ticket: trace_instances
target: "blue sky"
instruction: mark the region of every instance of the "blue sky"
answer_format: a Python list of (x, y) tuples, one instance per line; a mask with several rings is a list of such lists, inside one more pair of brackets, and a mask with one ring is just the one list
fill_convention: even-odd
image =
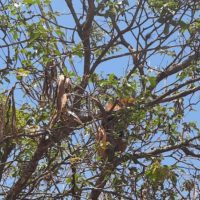
[[(127, 66), (129, 62), (130, 57), (125, 57), (122, 59), (116, 59), (106, 62), (105, 62), (98, 67), (96, 71), (97, 73), (101, 73), (105, 75), (107, 74), (114, 73), (118, 76), (123, 76), (125, 75)], [(53, 0), (53, 8), (58, 10), (60, 12), (64, 14), (57, 18), (60, 24), (71, 26), (73, 27), (74, 23), (72, 19), (69, 15), (66, 15), (66, 10), (67, 6), (65, 4), (64, 0)], [(200, 110), (199, 105), (197, 105), (193, 107), (197, 110), (195, 111), (191, 111), (187, 110), (185, 114), (184, 120), (187, 121), (197, 121), (197, 122), (200, 127), (200, 119), (199, 121)], [(79, 74), (81, 74), (83, 70), (83, 63), (81, 59), (77, 57), (75, 57), (74, 62), (76, 69), (77, 70)], [(23, 95), (18, 89), (15, 93), (15, 95), (16, 99), (20, 106), (23, 102), (25, 102), (30, 101), (26, 98), (23, 98)], [(154, 56), (153, 56), (151, 60), (150, 61), (152, 66), (158, 66), (159, 68), (160, 64), (164, 61), (160, 60), (160, 56), (158, 54)], [(10, 84), (6, 83), (3, 85), (4, 89), (10, 89), (13, 84), (16, 80), (11, 74), (10, 79), (11, 77), (11, 82)], [(168, 158), (169, 159), (165, 160), (167, 164), (172, 164), (173, 162), (172, 160)], [(4, 68), (2, 60), (0, 58), (0, 69)], [(134, 45), (134, 41), (131, 41), (132, 39), (129, 35), (126, 36), (129, 41), (129, 36), (130, 38), (130, 42)], [(199, 93), (195, 93), (195, 99), (198, 100), (200, 96), (199, 97)], [(165, 81), (170, 82), (174, 80), (175, 76)], [(163, 81), (159, 87), (163, 87), (165, 83)], [(0, 54), (2, 54), (7, 53), (0, 50)], [(75, 7), (78, 9), (78, 4), (76, 5), (75, 3)], [(67, 66), (70, 66), (70, 63), (67, 63)], [(168, 59), (170, 58), (166, 58), (166, 60)], [(2, 88), (0, 88), (0, 92), (1, 90)], [(71, 67), (68, 68), (71, 69)], [(195, 160), (192, 161), (195, 162)]]
[[(112, 73), (114, 73), (118, 76), (123, 76), (126, 74), (126, 70), (130, 59), (128, 56), (121, 59), (114, 59), (110, 61), (105, 62), (99, 66), (96, 70), (96, 73), (101, 73), (104, 75)], [(52, 8), (56, 10), (62, 14), (57, 18), (57, 19), (60, 24), (73, 27), (74, 26), (74, 22), (70, 15), (68, 15), (69, 11), (70, 10), (66, 10), (67, 8), (65, 1), (66, 0), (53, 0), (52, 3)], [(192, 120), (196, 120), (200, 126), (200, 123), (198, 119), (200, 112), (199, 106), (197, 105), (198, 106), (194, 106), (195, 111), (190, 111), (188, 110), (185, 114), (185, 120), (189, 121)], [(75, 67), (79, 74), (82, 74), (83, 68), (83, 64), (82, 59), (78, 58), (78, 56), (77, 55), (74, 59)], [(158, 55), (153, 56), (150, 61), (150, 65), (159, 67), (162, 62), (165, 62), (162, 60), (160, 60), (160, 55), (156, 54)], [(4, 86), (0, 90), (5, 90), (10, 88), (16, 80), (12, 75), (11, 78), (11, 82), (10, 84), (5, 82)], [(18, 90), (15, 95), (18, 100), (19, 101), (17, 102), (22, 101), (20, 104), (24, 101), (28, 101), (26, 99), (22, 100), (23, 99), (23, 95)], [(78, 13), (80, 11), (79, 4), (80, 6), (79, 1), (73, 1), (79, 3), (74, 3), (75, 9), (76, 9)], [(0, 54), (4, 59), (7, 53), (5, 49), (1, 49)], [(126, 37), (128, 41), (130, 37), (130, 42), (134, 47), (134, 41), (132, 41), (132, 39), (127, 33)], [(1, 58), (0, 61), (0, 69), (4, 68), (4, 62)], [(168, 82), (175, 81), (173, 80), (177, 77), (171, 77), (170, 79), (164, 81)], [(195, 99), (198, 100), (200, 95), (197, 92), (195, 95)], [(159, 87), (160, 87), (164, 86), (165, 82), (162, 82)], [(170, 61), (170, 59), (166, 57), (165, 59), (168, 60), (166, 63)], [(1, 31), (0, 35), (2, 38), (3, 34)], [(67, 67), (70, 66), (70, 63), (67, 63)], [(120, 53), (124, 52), (122, 48)], [(149, 24), (145, 24), (144, 27), (148, 25)], [(71, 69), (71, 67), (68, 68)]]
[[(126, 74), (126, 70), (127, 66), (130, 61), (130, 57), (125, 57), (122, 59), (114, 59), (110, 61), (105, 62), (98, 67), (96, 71), (97, 73), (101, 73), (105, 74), (114, 73), (118, 76), (123, 76)], [(200, 110), (198, 105), (194, 107), (195, 111), (191, 111), (187, 110), (185, 113), (185, 120), (188, 121), (194, 120), (198, 122), (199, 126), (200, 124), (199, 116), (200, 114)], [(155, 54), (150, 61), (151, 66), (155, 66), (159, 67), (163, 63), (169, 63), (171, 59), (170, 57), (165, 57), (165, 58), (161, 60), (161, 58), (159, 54)], [(52, 7), (62, 13), (66, 13), (66, 8), (67, 8), (66, 4), (64, 0), (58, 0), (60, 1), (53, 0), (52, 3)], [(73, 19), (68, 15), (60, 15), (62, 16), (58, 17), (58, 21), (62, 24), (73, 27), (74, 23)], [(81, 72), (82, 64), (81, 60), (77, 57), (76, 68), (79, 72)], [(81, 5), (79, 3), (79, 0), (77, 4), (76, 5), (76, 1), (73, 1), (76, 10), (78, 11), (81, 9), (77, 6)], [(169, 83), (170, 82), (174, 81), (176, 77), (174, 76), (165, 81)], [(195, 99), (198, 100), (200, 96), (199, 92), (195, 94)], [(177, 33), (175, 33), (174, 37), (175, 41), (173, 42), (176, 42), (178, 37)], [(163, 87), (165, 83), (163, 81), (159, 87)], [(134, 42), (131, 42), (132, 38), (130, 36), (130, 41), (134, 47)], [(129, 35), (127, 33), (126, 37), (128, 41), (129, 39)], [(177, 51), (176, 47), (175, 49), (174, 47), (174, 51)], [(145, 24), (144, 27), (149, 25)], [(125, 51), (121, 50), (120, 53)]]

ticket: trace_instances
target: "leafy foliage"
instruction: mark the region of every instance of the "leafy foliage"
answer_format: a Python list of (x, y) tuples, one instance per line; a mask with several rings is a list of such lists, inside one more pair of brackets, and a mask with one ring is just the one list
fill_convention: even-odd
[[(199, 64), (200, 40), (199, 30), (200, 26), (199, 11), (200, 5), (198, 1), (191, 1), (141, 0), (137, 1), (123, 0), (119, 1), (109, 0), (94, 0), (82, 1), (60, 0), (58, 8), (55, 1), (22, 0), (18, 1), (0, 1), (0, 117), (0, 167), (1, 195), (3, 199), (97, 199), (183, 199), (199, 198), (199, 142), (199, 124), (191, 119), (196, 117), (195, 111), (199, 102), (200, 78)], [(97, 142), (97, 136), (101, 129), (104, 140)], [(103, 157), (99, 152), (101, 151), (108, 153)], [(125, 144), (126, 149), (121, 148)]]

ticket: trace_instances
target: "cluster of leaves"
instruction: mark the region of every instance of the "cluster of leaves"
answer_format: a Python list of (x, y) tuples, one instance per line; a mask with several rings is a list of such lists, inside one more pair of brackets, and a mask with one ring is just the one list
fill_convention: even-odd
[[(152, 199), (167, 198), (173, 199), (183, 196), (190, 198), (193, 189), (199, 187), (199, 183), (195, 182), (200, 169), (191, 163), (191, 156), (198, 164), (199, 160), (199, 130), (195, 122), (187, 122), (184, 118), (186, 111), (190, 111), (199, 100), (193, 94), (199, 91), (200, 72), (199, 67), (199, 35), (200, 21), (197, 15), (199, 4), (191, 1), (142, 0), (136, 1), (123, 0), (119, 1), (112, 0), (78, 1), (77, 5), (70, 0), (61, 3), (66, 6), (66, 16), (54, 11), (49, 0), (23, 0), (19, 2), (13, 1), (10, 5), (1, 1), (0, 30), (3, 36), (0, 43), (4, 53), (0, 56), (4, 67), (0, 71), (0, 85), (7, 89), (7, 97), (0, 96), (0, 106), (6, 106), (0, 117), (0, 122), (5, 121), (6, 130), (1, 137), (0, 171), (1, 189), (2, 193), (7, 199), (26, 198), (85, 198), (98, 199), (101, 192), (102, 198)], [(125, 131), (128, 145), (125, 152), (116, 152), (113, 163), (109, 163), (98, 155), (98, 147), (95, 143), (95, 136), (102, 119), (107, 114), (101, 110), (108, 102), (115, 103), (122, 98), (129, 99), (134, 98), (134, 103), (126, 108), (111, 114), (116, 117), (113, 133), (113, 140), (119, 137), (117, 133)], [(72, 79), (72, 87), (68, 93), (69, 101), (63, 114), (57, 111), (58, 82), (60, 74)], [(111, 67), (116, 58), (115, 71), (106, 76), (94, 71), (105, 64)], [(117, 71), (121, 66), (125, 72), (123, 78)], [(106, 149), (110, 142), (102, 143), (101, 148)], [(181, 176), (181, 168), (185, 169), (184, 173), (191, 178)], [(164, 165), (169, 159), (173, 160), (171, 164)], [(64, 24), (60, 17), (67, 17)], [(52, 127), (48, 125), (55, 121)], [(61, 120), (64, 115), (65, 123)], [(180, 191), (179, 196), (175, 192)], [(144, 189), (148, 192), (143, 193)]]

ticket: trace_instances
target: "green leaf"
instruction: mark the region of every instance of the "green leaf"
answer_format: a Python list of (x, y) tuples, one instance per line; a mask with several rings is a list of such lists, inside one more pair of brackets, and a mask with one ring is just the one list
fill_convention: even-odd
[(67, 178), (66, 179), (66, 183), (69, 184), (71, 183), (72, 179), (73, 178), (69, 177)]
[(64, 67), (63, 70), (64, 75), (67, 75), (68, 73), (68, 71), (66, 67)]
[(20, 68), (17, 70), (17, 74), (21, 76), (25, 76), (24, 77), (29, 75), (30, 73), (31, 72), (22, 68)]
[(17, 80), (22, 80), (22, 78), (28, 76), (30, 73), (31, 72), (22, 68), (19, 68), (16, 73), (16, 76)]
[(150, 76), (148, 77), (151, 87), (155, 87), (157, 83), (156, 81), (156, 77)]
[(83, 58), (83, 48), (82, 43), (77, 44), (75, 47), (72, 48), (72, 52), (75, 56), (76, 55), (81, 58), (82, 56)]
[(21, 81), (22, 80), (22, 76), (17, 76), (19, 75), (16, 76), (17, 80)]
[(40, 2), (40, 0), (24, 0), (24, 3), (27, 4), (39, 4)]
[(189, 24), (185, 23), (184, 21), (180, 21), (179, 24), (181, 28), (180, 32), (183, 33), (187, 30), (189, 29)]
[(14, 40), (17, 40), (18, 38), (18, 33), (16, 32), (14, 32), (13, 36)]

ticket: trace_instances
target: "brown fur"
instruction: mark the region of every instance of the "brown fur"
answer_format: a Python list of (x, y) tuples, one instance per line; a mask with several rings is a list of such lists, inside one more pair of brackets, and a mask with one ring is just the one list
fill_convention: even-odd
[[(127, 144), (127, 142), (125, 138), (123, 138), (123, 134), (113, 135), (116, 134), (115, 126), (117, 122), (117, 119), (113, 114), (102, 120), (102, 126), (98, 128), (96, 136), (98, 154), (104, 159), (112, 160), (116, 152), (122, 153), (126, 150)], [(133, 98), (123, 98), (116, 102), (116, 104), (108, 103), (105, 106), (105, 111), (109, 112), (110, 111), (117, 111), (121, 109), (123, 109), (129, 106), (131, 106), (135, 104), (135, 99)]]

